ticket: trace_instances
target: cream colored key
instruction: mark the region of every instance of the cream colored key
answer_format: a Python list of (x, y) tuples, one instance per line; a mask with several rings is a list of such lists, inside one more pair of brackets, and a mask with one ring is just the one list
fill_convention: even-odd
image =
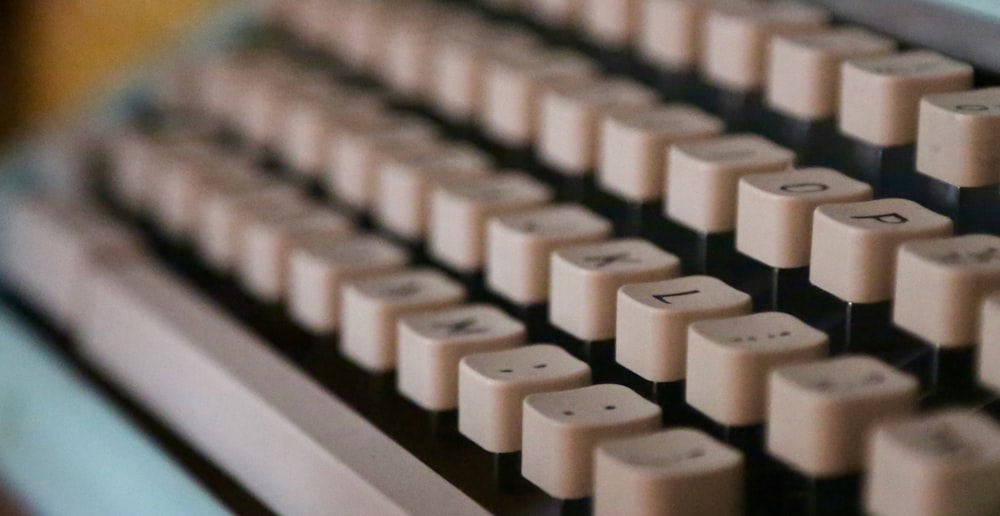
[(430, 4), (417, 3), (411, 6), (395, 17), (394, 22), (386, 41), (385, 59), (381, 66), (381, 74), (394, 91), (412, 99), (424, 99), (428, 91), (433, 71), (429, 64), (435, 44), (434, 32), (441, 18), (445, 18), (444, 22), (448, 23), (446, 12)]
[(673, 382), (686, 378), (689, 325), (697, 321), (731, 317), (750, 313), (753, 309), (750, 296), (711, 276), (689, 276), (670, 280), (625, 285), (617, 292), (617, 305), (615, 358), (618, 363), (647, 380), (653, 382)]
[(723, 123), (718, 119), (690, 106), (678, 104), (673, 104), (655, 108), (647, 108), (609, 114), (602, 122), (597, 170), (598, 184), (605, 190), (627, 201), (642, 202), (659, 199), (663, 194), (667, 152), (670, 146), (683, 141), (710, 137), (722, 133)]
[(596, 74), (596, 65), (584, 56), (567, 50), (538, 49), (529, 53), (519, 48), (505, 48), (497, 51), (496, 57), (488, 63), (484, 78), (482, 123), (486, 132), (501, 143), (513, 147), (523, 147), (532, 144), (538, 133), (538, 122), (541, 98), (546, 88), (561, 84), (588, 79)]
[(610, 2), (603, 0), (581, 0), (583, 4), (581, 22), (583, 29), (592, 40), (601, 45), (616, 47), (627, 47), (632, 43), (639, 31), (642, 4), (640, 0), (621, 0)]
[(490, 289), (512, 302), (524, 306), (547, 302), (549, 295), (550, 254), (557, 249), (602, 240), (611, 235), (612, 227), (609, 221), (580, 206), (574, 205), (558, 205), (529, 211), (496, 217), (489, 221), (487, 232), (486, 282)]
[(838, 476), (861, 471), (869, 433), (878, 423), (913, 412), (917, 408), (918, 380), (874, 358), (858, 356), (847, 356), (813, 363), (788, 366), (775, 370), (770, 377), (767, 434), (767, 448), (772, 455), (806, 476), (817, 477)]
[(184, 133), (173, 133), (150, 135), (131, 131), (127, 131), (110, 137), (106, 147), (110, 161), (109, 188), (116, 201), (126, 208), (137, 213), (147, 211), (155, 193), (153, 186), (164, 170), (163, 161), (182, 152), (182, 149), (188, 148), (195, 142), (194, 136)]
[(253, 217), (247, 223), (243, 232), (238, 267), (238, 273), (244, 287), (259, 300), (272, 303), (285, 300), (287, 296), (290, 270), (290, 257), (293, 249), (302, 242), (319, 241), (333, 241), (347, 237), (353, 229), (351, 222), (344, 216), (328, 209), (315, 206), (309, 206), (301, 212), (290, 217)]
[(638, 51), (642, 57), (652, 63), (669, 70), (691, 70), (699, 63), (702, 51), (705, 18), (709, 8), (718, 2), (714, 0), (643, 0), (639, 34), (636, 41)]
[(508, 350), (468, 355), (463, 358), (459, 366), (458, 395), (459, 403), (458, 426), (461, 433), (485, 450), (494, 453), (509, 453), (521, 450), (522, 434), (522, 403), (525, 397), (532, 394), (573, 389), (588, 385), (591, 380), (590, 368), (586, 363), (577, 359), (561, 348), (546, 344), (538, 344)]
[(458, 374), (460, 361), (465, 357), (473, 354), (510, 349), (525, 344), (526, 330), (523, 324), (507, 315), (501, 310), (490, 305), (468, 305), (400, 319), (398, 324), (397, 387), (400, 393), (424, 409), (434, 411), (455, 410), (459, 404)]
[(897, 48), (895, 42), (859, 28), (843, 27), (813, 34), (807, 34), (775, 37), (771, 42), (768, 74), (766, 84), (766, 100), (769, 107), (787, 116), (800, 120), (815, 121), (831, 119), (836, 115), (839, 103), (839, 93), (842, 63), (848, 59), (873, 56), (891, 53)]
[(906, 199), (880, 199), (873, 201), (819, 206), (814, 213), (811, 252), (810, 281), (818, 287), (849, 303), (874, 303), (892, 299), (895, 279), (897, 250), (905, 242), (918, 239), (948, 236), (952, 231), (951, 220)]
[(365, 121), (347, 122), (337, 134), (332, 142), (330, 169), (326, 176), (326, 186), (337, 198), (355, 209), (366, 209), (371, 205), (376, 189), (375, 173), (379, 163), (379, 151), (392, 147), (409, 146), (420, 147), (430, 145), (437, 137), (436, 131), (425, 120), (409, 117), (389, 116), (375, 121), (369, 120)]
[(584, 4), (579, 0), (535, 0), (527, 4), (531, 14), (534, 18), (542, 23), (551, 27), (572, 27), (578, 24), (582, 15)]
[(397, 324), (400, 319), (408, 315), (445, 308), (460, 303), (465, 297), (464, 287), (437, 271), (417, 268), (404, 270), (394, 273), (355, 282), (346, 286), (342, 294), (340, 348), (345, 357), (360, 367), (372, 373), (381, 373), (395, 370), (397, 361)]
[(819, 32), (824, 28), (830, 17), (825, 11), (807, 5), (790, 2), (777, 2), (770, 4), (758, 4), (744, 3), (721, 6), (710, 11), (705, 22), (704, 49), (701, 58), (701, 71), (709, 83), (729, 90), (742, 91), (757, 91), (763, 89), (767, 76), (770, 42), (775, 36)]
[(917, 141), (917, 171), (953, 185), (961, 187), (979, 187), (1000, 184), (1000, 88), (989, 88), (959, 93), (928, 95), (921, 99)]
[(1000, 393), (1000, 292), (988, 297), (983, 303), (980, 313), (979, 343), (977, 373), (979, 383), (996, 393)]
[(634, 82), (618, 79), (601, 79), (593, 81), (571, 82), (553, 86), (544, 93), (541, 100), (537, 151), (541, 160), (558, 172), (569, 175), (579, 175), (590, 173), (596, 165), (601, 121), (605, 114), (612, 111), (653, 105), (657, 97), (654, 92)]
[(687, 357), (686, 402), (720, 424), (727, 426), (743, 426), (764, 423), (767, 413), (768, 381), (771, 371), (784, 366), (821, 359), (827, 354), (829, 340), (826, 334), (785, 313), (777, 312), (766, 312), (744, 316), (695, 322), (689, 326), (687, 337), (688, 352)]
[(814, 211), (818, 206), (826, 204), (868, 201), (873, 197), (872, 188), (866, 183), (851, 178), (832, 169), (820, 168), (809, 168), (799, 170), (746, 176), (741, 179), (738, 189), (736, 228), (736, 247), (740, 252), (773, 268), (797, 268), (809, 265)]
[(740, 452), (715, 440), (701, 431), (685, 428), (676, 428), (642, 436), (608, 441), (599, 446), (595, 454), (594, 477), (594, 516), (612, 515), (617, 516), (645, 515), (698, 516), (704, 515), (735, 516), (743, 514), (744, 484), (744, 458)]
[(968, 516), (1000, 513), (1000, 492), (996, 488), (1000, 480), (1000, 427), (987, 416), (967, 411), (952, 409), (879, 426), (872, 437), (865, 493), (865, 509), (874, 516)]
[(475, 147), (453, 144), (439, 144), (432, 147), (428, 153), (398, 158), (387, 156), (378, 169), (374, 213), (379, 225), (399, 236), (412, 240), (421, 240), (425, 235), (430, 215), (431, 194), (436, 187), (490, 175), (492, 167), (489, 157)]
[(400, 247), (384, 239), (366, 234), (339, 239), (317, 238), (302, 239), (292, 250), (289, 259), (289, 291), (288, 298), (290, 317), (315, 334), (328, 334), (336, 331), (339, 325), (343, 287), (350, 282), (396, 271), (404, 267), (409, 260), (408, 253)]
[(628, 437), (654, 431), (660, 427), (661, 410), (658, 406), (644, 399), (629, 388), (614, 384), (602, 384), (575, 389), (549, 393), (533, 394), (524, 399), (522, 442), (522, 475), (551, 496), (561, 499), (576, 499), (590, 496), (593, 488), (593, 457), (595, 449), (603, 442), (611, 439)]
[(736, 135), (690, 142), (679, 143), (671, 147), (668, 153), (665, 187), (665, 215), (698, 233), (720, 233), (731, 232), (736, 229), (738, 187), (740, 179), (751, 174), (783, 171), (791, 168), (795, 159), (795, 153), (758, 136), (748, 135)]
[(615, 334), (617, 291), (621, 286), (632, 283), (656, 281), (676, 277), (680, 272), (680, 261), (676, 256), (661, 250), (647, 241), (636, 239), (621, 239), (600, 243), (569, 247), (552, 253), (550, 261), (550, 293), (549, 320), (556, 327), (583, 341), (596, 341), (614, 338)]
[(375, 0), (355, 1), (344, 2), (345, 8), (341, 15), (343, 18), (339, 25), (339, 30), (334, 35), (334, 40), (339, 56), (354, 68), (373, 71), (384, 55), (387, 28), (395, 3), (390, 0)]
[(455, 270), (469, 272), (482, 268), (485, 263), (486, 245), (486, 228), (489, 217), (521, 211), (540, 206), (552, 198), (551, 190), (536, 180), (521, 174), (508, 173), (495, 176), (473, 179), (459, 183), (442, 185), (432, 193), (429, 227), (428, 249), (430, 255)]
[(842, 133), (871, 145), (886, 147), (913, 143), (916, 139), (920, 99), (925, 95), (966, 90), (972, 86), (973, 67), (929, 51), (911, 51), (882, 57), (873, 57), (850, 60), (843, 64), (841, 83), (841, 101), (839, 113), (839, 126)]
[(897, 259), (896, 284), (893, 309), (893, 322), (898, 326), (934, 345), (942, 347), (965, 347), (974, 345), (978, 337), (982, 302), (987, 295), (1000, 289), (1000, 237), (992, 235), (966, 235), (951, 238), (910, 242), (901, 245)]

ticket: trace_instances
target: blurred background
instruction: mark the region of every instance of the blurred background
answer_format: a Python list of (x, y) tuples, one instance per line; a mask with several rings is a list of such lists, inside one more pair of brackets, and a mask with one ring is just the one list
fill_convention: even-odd
[(112, 84), (124, 72), (142, 63), (182, 34), (205, 15), (208, 10), (224, 2), (220, 0), (0, 0), (0, 147), (18, 134), (55, 117), (70, 114)]

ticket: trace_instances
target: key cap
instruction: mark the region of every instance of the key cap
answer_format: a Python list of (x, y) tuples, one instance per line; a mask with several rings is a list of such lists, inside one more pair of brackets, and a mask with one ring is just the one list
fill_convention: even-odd
[(917, 151), (917, 171), (958, 187), (976, 187), (1000, 184), (1000, 130), (1000, 88), (989, 88), (964, 92), (927, 95), (921, 99)]
[(849, 303), (875, 303), (892, 299), (896, 271), (895, 262), (898, 249), (905, 242), (918, 239), (949, 236), (953, 226), (949, 219), (930, 211), (911, 201), (900, 199), (880, 199), (866, 202), (824, 205), (817, 208), (814, 215), (811, 254), (810, 281), (818, 287)]
[(508, 453), (521, 451), (522, 427), (522, 402), (530, 394), (568, 390), (583, 387), (590, 383), (590, 367), (561, 348), (547, 344), (538, 344), (500, 351), (471, 354), (462, 358), (459, 367), (458, 389), (459, 409), (459, 431), (486, 451), (494, 453)]
[(569, 51), (561, 50), (539, 49), (528, 53), (521, 48), (501, 48), (487, 66), (484, 79), (482, 124), (484, 131), (503, 144), (512, 148), (522, 148), (532, 144), (537, 135), (540, 100), (546, 88), (559, 84), (583, 80), (593, 76), (596, 72), (594, 64), (583, 56)]
[[(116, 268), (88, 283), (92, 295), (79, 342), (83, 356), (198, 451), (256, 495), (270, 510), (285, 514), (384, 513), (483, 514), (487, 512), (277, 354), (213, 305), (182, 285), (179, 280), (154, 265), (145, 263)], [(282, 464), (280, 476), (275, 474), (274, 464)]]
[(809, 477), (828, 477), (858, 472), (862, 467), (867, 435), (878, 423), (910, 413), (917, 408), (918, 381), (874, 358), (859, 356), (848, 356), (812, 363), (783, 367), (770, 374), (766, 446), (771, 454), (797, 471)]
[(577, 25), (582, 14), (583, 3), (578, 0), (537, 0), (527, 3), (527, 7), (534, 18), (542, 23), (551, 27), (568, 28)]
[(987, 297), (980, 310), (980, 325), (978, 339), (978, 358), (977, 377), (980, 384), (995, 392), (1000, 392), (1000, 293)]
[(487, 237), (486, 280), (490, 289), (510, 301), (523, 306), (547, 302), (549, 296), (550, 264), (550, 255), (558, 249), (602, 240), (611, 235), (611, 224), (605, 219), (580, 206), (567, 204), (548, 207), (492, 218), (488, 224)]
[(238, 176), (253, 181), (256, 174), (251, 164), (242, 159), (220, 154), (207, 146), (187, 149), (175, 155), (169, 156), (161, 163), (162, 170), (153, 182), (149, 206), (150, 215), (155, 226), (161, 231), (174, 238), (190, 239), (196, 227), (198, 211), (205, 196), (206, 185), (220, 181), (227, 181), (226, 176)]
[(435, 270), (418, 268), (405, 270), (351, 283), (343, 289), (341, 313), (340, 350), (346, 358), (368, 372), (380, 373), (395, 370), (397, 362), (397, 323), (403, 317), (421, 312), (437, 310), (459, 304), (466, 297), (462, 286)]
[(448, 18), (446, 11), (433, 4), (418, 3), (409, 5), (393, 19), (386, 43), (385, 58), (379, 73), (394, 91), (409, 99), (424, 100), (429, 88), (433, 69), (429, 66), (435, 40), (434, 31), (437, 25), (443, 21), (447, 23), (452, 22)]
[(767, 415), (768, 379), (772, 371), (781, 367), (819, 360), (827, 354), (829, 340), (826, 334), (785, 313), (779, 312), (765, 312), (745, 316), (697, 321), (688, 326), (687, 339), (688, 350), (687, 359), (686, 402), (719, 424), (729, 427), (763, 424)]
[(751, 297), (710, 276), (689, 276), (665, 281), (629, 284), (618, 289), (616, 328), (616, 361), (646, 380), (653, 382), (673, 382), (683, 380), (686, 376), (689, 325), (697, 321), (730, 317), (752, 312)]
[(724, 127), (721, 121), (697, 109), (685, 105), (675, 104), (652, 109), (646, 108), (611, 114), (602, 122), (597, 170), (597, 179), (601, 188), (628, 202), (644, 202), (659, 199), (663, 194), (667, 151), (670, 146), (683, 141), (709, 137), (719, 134)]
[(812, 238), (814, 212), (817, 207), (828, 204), (861, 202), (871, 200), (873, 193), (869, 185), (828, 168), (808, 168), (799, 170), (753, 175), (741, 178), (738, 190), (736, 225), (736, 246), (739, 251), (773, 268), (786, 269), (804, 267), (810, 264), (810, 245)]
[(459, 363), (464, 357), (475, 354), (510, 349), (524, 344), (526, 333), (524, 325), (491, 305), (480, 304), (457, 307), (401, 319), (398, 324), (397, 337), (398, 342), (397, 387), (400, 393), (426, 410), (435, 411), (455, 410), (459, 404), (458, 377)]
[(617, 2), (608, 2), (604, 0), (583, 0), (581, 24), (588, 37), (600, 45), (616, 47), (626, 47), (630, 45), (638, 32), (641, 12), (641, 2), (637, 0), (621, 0)]
[(550, 260), (550, 306), (549, 319), (553, 325), (582, 341), (597, 341), (615, 337), (616, 297), (618, 289), (626, 284), (661, 280), (676, 277), (680, 271), (680, 261), (676, 256), (661, 250), (648, 242), (636, 239), (623, 239), (599, 243), (570, 247), (553, 252)]
[(736, 228), (736, 205), (738, 185), (741, 178), (751, 174), (785, 171), (793, 165), (795, 158), (794, 153), (761, 137), (749, 135), (737, 135), (698, 141), (678, 143), (670, 148), (668, 155), (664, 197), (666, 201), (664, 211), (668, 217), (694, 231), (703, 234), (733, 232)]
[(594, 477), (594, 514), (622, 516), (656, 514), (675, 516), (694, 516), (706, 514), (735, 516), (743, 513), (743, 494), (744, 460), (740, 452), (715, 440), (696, 429), (677, 428), (642, 436), (609, 441), (599, 446), (595, 454)]
[(187, 149), (194, 143), (193, 136), (182, 133), (148, 135), (135, 132), (129, 132), (112, 137), (106, 147), (111, 162), (108, 187), (114, 199), (124, 207), (134, 213), (146, 212), (155, 193), (152, 187), (163, 169), (162, 162), (170, 156), (175, 156)]
[(541, 101), (537, 150), (540, 160), (560, 173), (568, 175), (581, 175), (591, 173), (597, 163), (601, 120), (610, 112), (653, 105), (657, 97), (654, 92), (634, 82), (617, 79), (602, 79), (591, 82), (574, 82), (554, 85), (543, 94)]
[(870, 464), (865, 501), (866, 511), (879, 516), (929, 516), (990, 514), (1000, 511), (1000, 496), (995, 487), (1000, 479), (1000, 428), (988, 417), (970, 412), (953, 409), (878, 426), (871, 440)]
[(640, 27), (636, 42), (637, 51), (646, 60), (657, 66), (675, 70), (693, 70), (700, 60), (702, 49), (704, 22), (708, 10), (716, 0), (643, 0), (640, 21)]
[(289, 313), (292, 319), (315, 334), (323, 335), (333, 333), (339, 326), (343, 286), (351, 282), (396, 271), (406, 265), (409, 260), (408, 254), (398, 246), (384, 239), (369, 235), (359, 235), (339, 239), (317, 238), (303, 239), (292, 248), (288, 261), (288, 293)]
[(612, 384), (601, 384), (577, 389), (548, 393), (533, 394), (524, 399), (522, 443), (522, 475), (554, 498), (566, 500), (583, 498), (591, 495), (593, 482), (593, 456), (595, 448), (606, 440), (632, 436), (654, 431), (660, 426), (660, 408), (624, 386)]
[(455, 184), (445, 184), (435, 190), (432, 195), (430, 213), (428, 247), (431, 256), (457, 271), (472, 272), (481, 268), (485, 264), (486, 241), (486, 226), (490, 217), (521, 211), (540, 206), (552, 198), (551, 190), (528, 176), (517, 173), (474, 179)]
[(427, 230), (432, 192), (438, 187), (490, 175), (492, 169), (489, 157), (474, 147), (451, 144), (435, 145), (430, 151), (416, 156), (396, 157), (388, 156), (378, 169), (374, 213), (380, 225), (398, 236), (414, 241), (422, 240)]
[(353, 68), (373, 72), (384, 55), (386, 37), (392, 12), (395, 7), (395, 2), (383, 0), (374, 1), (351, 1), (344, 4), (338, 31), (333, 32), (336, 54)]

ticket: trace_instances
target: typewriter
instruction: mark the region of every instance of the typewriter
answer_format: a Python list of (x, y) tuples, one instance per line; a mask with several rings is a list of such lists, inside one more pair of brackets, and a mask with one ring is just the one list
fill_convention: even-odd
[(0, 478), (27, 510), (53, 514), (218, 514), (979, 515), (1000, 514), (1000, 79), (1000, 10), (992, 2), (668, 0), (269, 0), (227, 9), (190, 47), (151, 67), (92, 114), (10, 152), (1, 180)]

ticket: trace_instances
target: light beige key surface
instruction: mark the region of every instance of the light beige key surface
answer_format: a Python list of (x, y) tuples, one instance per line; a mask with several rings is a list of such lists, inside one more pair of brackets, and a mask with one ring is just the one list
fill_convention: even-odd
[(596, 73), (595, 64), (582, 55), (564, 50), (540, 49), (530, 52), (515, 48), (500, 49), (495, 57), (488, 63), (484, 79), (482, 123), (486, 132), (503, 144), (514, 147), (522, 147), (532, 144), (538, 133), (538, 122), (541, 97), (547, 87), (587, 79)]
[(736, 239), (736, 248), (742, 253), (771, 267), (778, 268), (797, 268), (809, 265), (814, 211), (820, 205), (838, 203), (860, 202), (872, 199), (873, 191), (870, 185), (830, 169), (822, 168), (809, 168), (791, 171), (754, 175), (741, 178), (737, 194)]
[(156, 193), (154, 188), (164, 170), (163, 162), (189, 151), (197, 142), (195, 135), (184, 133), (171, 133), (150, 135), (129, 131), (111, 136), (105, 146), (111, 163), (108, 181), (108, 187), (115, 200), (126, 208), (134, 212), (147, 212)]
[(704, 48), (701, 58), (701, 70), (709, 83), (729, 90), (742, 91), (757, 91), (763, 88), (767, 75), (770, 42), (774, 36), (816, 32), (821, 31), (830, 18), (826, 12), (808, 5), (790, 2), (777, 2), (769, 4), (744, 3), (720, 6), (709, 13), (705, 21)]
[(530, 10), (530, 14), (537, 20), (552, 27), (571, 27), (578, 23), (584, 7), (583, 3), (579, 0), (535, 0), (526, 4)]
[(408, 315), (445, 308), (459, 303), (465, 298), (465, 291), (462, 286), (438, 271), (418, 268), (405, 270), (355, 282), (344, 287), (342, 295), (340, 345), (340, 350), (348, 359), (369, 372), (379, 373), (394, 370), (397, 362), (397, 324), (400, 319)]
[(352, 67), (369, 71), (374, 71), (384, 55), (389, 23), (396, 2), (389, 0), (370, 0), (368, 1), (350, 1), (343, 4), (343, 9), (340, 13), (341, 19), (337, 26), (339, 30), (331, 32), (336, 53)]
[(342, 293), (343, 286), (350, 282), (395, 271), (405, 266), (409, 260), (408, 253), (399, 246), (379, 237), (368, 235), (360, 235), (338, 239), (318, 238), (301, 239), (291, 250), (288, 265), (288, 302), (290, 315), (294, 320), (314, 333), (329, 334), (339, 327)]
[(573, 82), (552, 86), (542, 95), (539, 118), (539, 132), (536, 144), (539, 159), (562, 174), (575, 175), (590, 173), (597, 163), (601, 120), (608, 112), (652, 105), (656, 99), (656, 93), (634, 82), (618, 79), (600, 79), (593, 81)]
[(990, 296), (985, 300), (981, 308), (980, 317), (979, 342), (977, 369), (977, 375), (979, 383), (995, 392), (1000, 393), (1000, 292)]
[(763, 423), (766, 417), (769, 375), (774, 369), (793, 364), (818, 360), (827, 354), (829, 340), (826, 334), (785, 313), (777, 312), (766, 312), (744, 316), (695, 322), (688, 327), (687, 350), (686, 402), (720, 424), (727, 426), (742, 426)]
[(874, 358), (858, 356), (847, 356), (813, 363), (788, 366), (775, 370), (770, 377), (766, 443), (769, 453), (806, 476), (817, 477), (838, 476), (861, 470), (870, 432), (878, 423), (913, 412), (917, 408), (918, 380)]
[(644, 108), (611, 114), (602, 121), (597, 170), (597, 179), (601, 188), (623, 199), (634, 202), (643, 202), (659, 199), (663, 193), (667, 151), (672, 144), (717, 135), (723, 130), (723, 123), (718, 119), (690, 106), (676, 104), (662, 106), (652, 109)]
[(575, 499), (590, 496), (592, 492), (594, 451), (602, 442), (610, 439), (628, 437), (653, 431), (660, 427), (661, 410), (658, 406), (646, 400), (627, 387), (614, 384), (602, 384), (575, 389), (549, 393), (533, 394), (524, 399), (522, 442), (522, 475), (551, 496), (561, 499)]
[(672, 254), (661, 250), (647, 241), (636, 239), (621, 239), (600, 243), (570, 247), (552, 252), (550, 260), (550, 289), (549, 320), (554, 326), (583, 341), (595, 341), (613, 338), (615, 334), (617, 290), (622, 286), (631, 283), (655, 281), (676, 277), (680, 272), (680, 260)]
[(551, 190), (538, 181), (519, 173), (508, 173), (495, 176), (473, 179), (459, 183), (442, 185), (436, 189), (432, 195), (430, 211), (428, 244), (430, 255), (453, 269), (461, 271), (472, 271), (482, 268), (485, 262), (487, 221), (493, 216), (525, 210), (540, 206), (552, 198)]
[(618, 363), (647, 380), (654, 382), (670, 382), (682, 380), (686, 377), (688, 345), (688, 328), (690, 324), (703, 320), (731, 317), (749, 313), (753, 310), (750, 296), (711, 276), (690, 276), (664, 281), (624, 285), (617, 293), (616, 341), (615, 358)]
[(641, 56), (652, 63), (673, 71), (691, 70), (700, 62), (703, 40), (704, 20), (709, 8), (718, 2), (714, 0), (643, 0), (639, 33), (636, 39), (636, 47)]
[(928, 95), (921, 99), (917, 139), (916, 170), (952, 185), (963, 187), (976, 187), (1000, 184), (1000, 88), (988, 88), (965, 92)]
[[(137, 264), (119, 268), (88, 282), (92, 304), (80, 328), (81, 355), (184, 440), (276, 513), (295, 515), (345, 514), (484, 514), (488, 513), (307, 376), (211, 303), (183, 285), (181, 280), (152, 264)], [(281, 474), (275, 474), (275, 464), (281, 464)]]
[(735, 516), (743, 514), (744, 484), (744, 458), (740, 452), (715, 440), (701, 431), (685, 428), (676, 428), (642, 436), (612, 440), (600, 445), (595, 454), (594, 477), (594, 516), (609, 515), (624, 516), (637, 515), (698, 516), (704, 515)]
[(640, 0), (621, 0), (610, 2), (603, 0), (581, 0), (582, 5), (581, 26), (589, 38), (601, 45), (616, 47), (626, 47), (631, 45), (639, 30), (641, 11), (642, 5)]
[(799, 120), (814, 121), (831, 119), (836, 115), (839, 105), (842, 62), (848, 59), (887, 54), (895, 50), (897, 44), (893, 41), (856, 27), (843, 27), (817, 33), (776, 37), (771, 41), (769, 64), (766, 85), (766, 101), (771, 108), (785, 115)]
[(1000, 427), (987, 416), (969, 411), (951, 409), (897, 422), (888, 423), (877, 428), (872, 439), (865, 493), (865, 509), (876, 516), (967, 516), (1000, 513), (1000, 492), (995, 488), (1000, 482)]
[(886, 147), (913, 143), (916, 139), (920, 100), (925, 95), (966, 90), (972, 86), (973, 70), (971, 66), (929, 51), (911, 51), (886, 56), (855, 59), (844, 62), (841, 77), (841, 102), (838, 116), (840, 131), (846, 135), (871, 145)]
[(464, 357), (459, 365), (458, 392), (459, 405), (458, 424), (460, 432), (481, 447), (492, 453), (506, 453), (520, 451), (522, 436), (522, 401), (530, 394), (576, 389), (587, 385), (591, 382), (591, 373), (588, 365), (556, 345), (538, 344), (508, 350), (473, 354)]
[(380, 69), (380, 73), (393, 90), (409, 98), (423, 100), (428, 92), (433, 70), (430, 65), (431, 56), (434, 51), (436, 25), (444, 19), (444, 24), (449, 22), (444, 11), (431, 4), (418, 3), (409, 6), (396, 15), (386, 41), (385, 57)]
[(731, 232), (736, 229), (737, 210), (736, 205), (739, 181), (746, 175), (781, 171), (792, 168), (795, 158), (795, 153), (758, 136), (748, 135), (735, 135), (673, 145), (668, 152), (665, 188), (665, 212), (668, 217), (699, 233), (714, 233)]
[(548, 207), (492, 218), (487, 230), (486, 281), (490, 289), (512, 302), (524, 306), (542, 303), (548, 301), (549, 287), (550, 254), (560, 248), (603, 240), (611, 235), (612, 227), (609, 221), (580, 206), (567, 204)]
[(254, 217), (248, 221), (242, 235), (242, 242), (237, 261), (237, 272), (244, 287), (260, 301), (271, 303), (286, 300), (288, 289), (291, 252), (299, 243), (315, 241), (333, 241), (347, 237), (353, 229), (351, 222), (344, 216), (325, 208), (308, 205), (307, 201), (302, 201), (305, 206), (302, 212), (288, 217)]
[(942, 347), (972, 347), (978, 338), (982, 302), (993, 291), (1000, 291), (1000, 237), (992, 235), (966, 235), (949, 238), (904, 243), (898, 252), (893, 314), (893, 323), (931, 344)]
[(475, 354), (508, 349), (522, 345), (526, 337), (526, 329), (520, 321), (512, 318), (498, 308), (482, 304), (456, 307), (401, 319), (398, 324), (397, 387), (400, 393), (426, 410), (441, 411), (457, 409), (459, 404), (459, 363), (464, 357)]
[(820, 206), (814, 213), (811, 252), (810, 280), (813, 284), (847, 302), (856, 303), (871, 303), (892, 299), (895, 279), (897, 249), (906, 241), (919, 239), (948, 236), (952, 233), (953, 226), (951, 220), (909, 200), (888, 198), (871, 201)]
[(447, 144), (432, 146), (427, 153), (404, 157), (387, 156), (378, 169), (374, 213), (380, 225), (398, 236), (413, 240), (422, 239), (425, 235), (430, 214), (431, 195), (435, 187), (490, 175), (492, 168), (489, 157), (475, 148), (462, 145)]

